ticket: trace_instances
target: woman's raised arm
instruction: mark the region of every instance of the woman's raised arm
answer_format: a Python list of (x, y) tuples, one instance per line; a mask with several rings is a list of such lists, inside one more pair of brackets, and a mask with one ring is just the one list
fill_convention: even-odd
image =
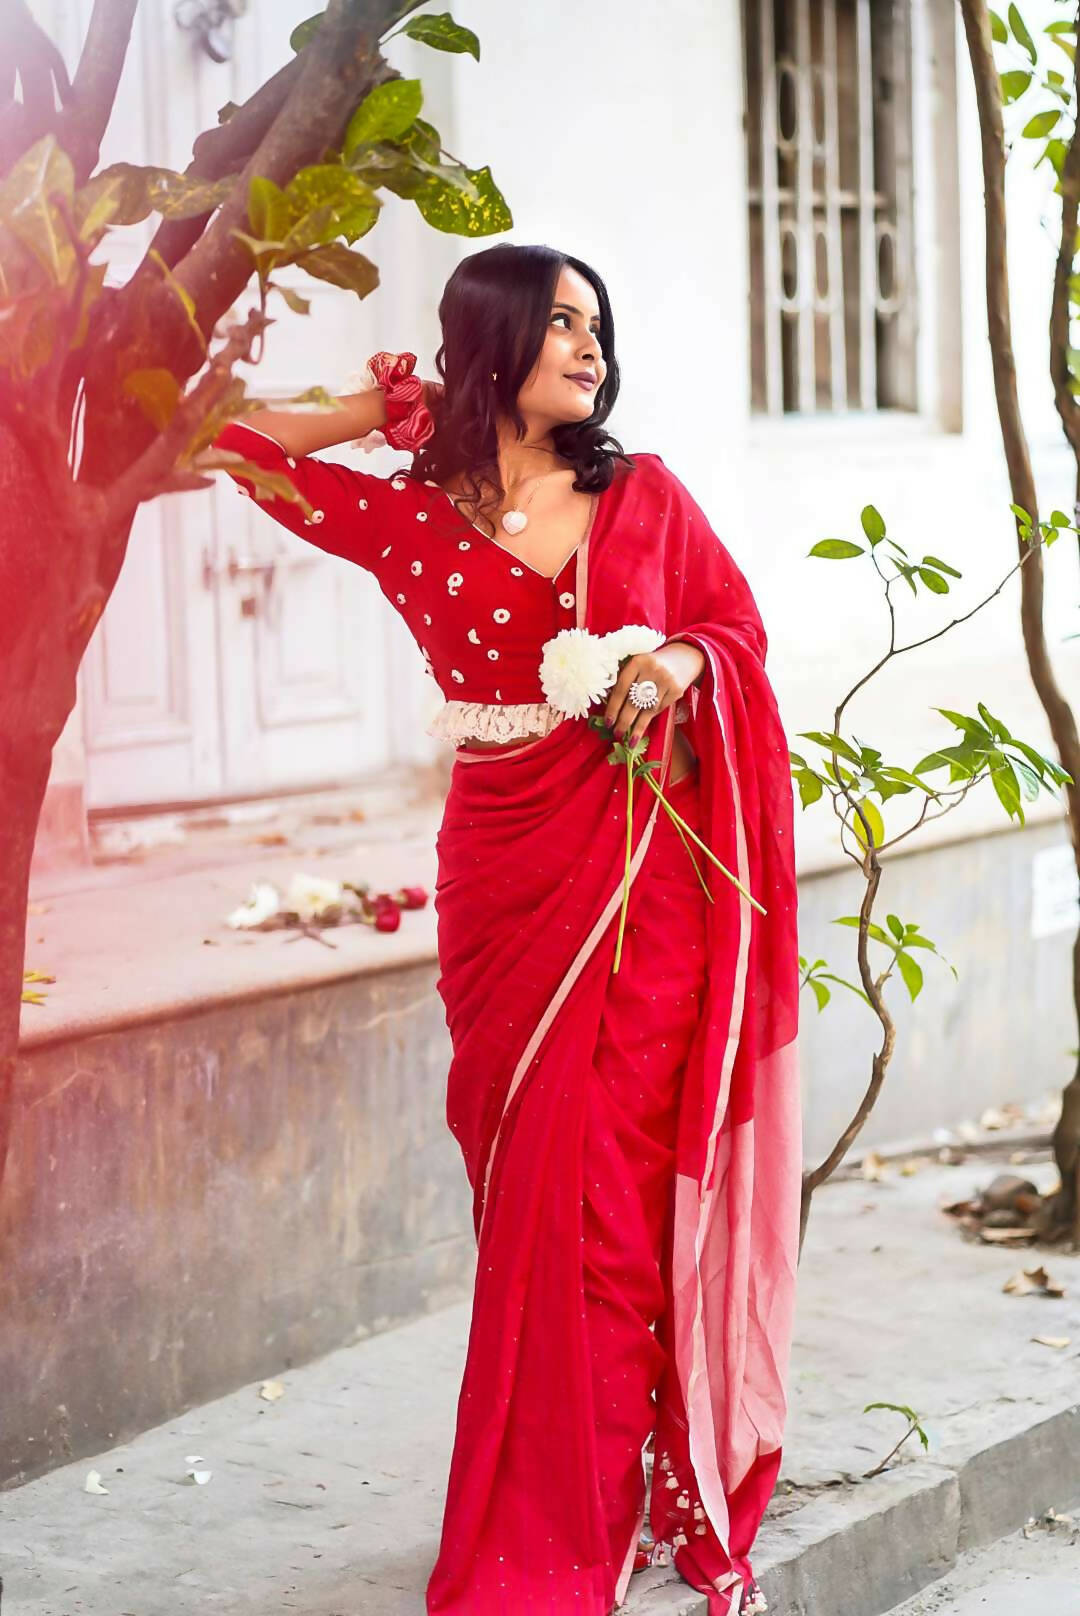
[(384, 425), (386, 420), (385, 397), (383, 388), (374, 388), (363, 392), (341, 396), (334, 401), (339, 408), (311, 413), (268, 409), (259, 410), (243, 416), (244, 422), (279, 443), (287, 454), (299, 458), (340, 443), (363, 437)]

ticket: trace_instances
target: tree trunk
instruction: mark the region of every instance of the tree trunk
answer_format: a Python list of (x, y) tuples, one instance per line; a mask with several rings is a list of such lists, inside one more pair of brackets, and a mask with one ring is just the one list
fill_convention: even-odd
[[(3, 679), (0, 683), (0, 800), (3, 804), (5, 833), (0, 842), (0, 1190), (11, 1138), (15, 1101), (14, 1087), (24, 969), (28, 881), (35, 836), (50, 771), (53, 748), (75, 704), (78, 667), (107, 597), (96, 577), (102, 549), (92, 501), (75, 504), (63, 460), (49, 476), (40, 459), (31, 459), (24, 433), (17, 433), (0, 417), (0, 586)], [(124, 535), (113, 535), (113, 549), (123, 552)]]
[[(1019, 403), (1012, 336), (1007, 263), (1007, 225), (1005, 199), (1005, 150), (1000, 81), (993, 55), (989, 15), (985, 0), (960, 0), (978, 107), (985, 196), (987, 312), (996, 401), (1013, 502), (1029, 513), (1034, 524), (1038, 519), (1038, 497)], [(1022, 634), (1031, 678), (1046, 715), (1062, 767), (1073, 777), (1066, 789), (1067, 817), (1077, 868), (1080, 875), (1080, 740), (1075, 715), (1056, 680), (1045, 638), (1043, 615), (1044, 571), (1041, 547), (1028, 557), (1020, 571)], [(1053, 1136), (1054, 1155), (1061, 1177), (1061, 1188), (1044, 1207), (1043, 1227), (1046, 1234), (1070, 1229), (1075, 1246), (1080, 1245), (1080, 1062), (1064, 1091), (1062, 1114)], [(1078, 1028), (1080, 1024), (1080, 933), (1073, 949), (1073, 994)], [(1018, 537), (1021, 554), (1029, 547)]]

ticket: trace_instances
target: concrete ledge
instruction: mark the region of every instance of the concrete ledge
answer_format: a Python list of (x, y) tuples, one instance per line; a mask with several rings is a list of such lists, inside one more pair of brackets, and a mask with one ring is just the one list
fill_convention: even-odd
[(77, 1040), (42, 1041), (25, 1051), (17, 1068), (11, 1151), (0, 1195), (0, 1486), (20, 1482), (245, 1383), (467, 1296), (476, 1262), (469, 1193), (456, 1142), (445, 1126), (443, 1093), (450, 1045), (432, 965), (423, 963), (240, 1000)]

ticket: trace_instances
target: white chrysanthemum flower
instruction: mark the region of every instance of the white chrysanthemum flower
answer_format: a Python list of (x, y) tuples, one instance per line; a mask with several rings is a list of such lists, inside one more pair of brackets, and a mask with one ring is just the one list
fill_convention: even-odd
[(543, 644), (539, 678), (545, 697), (553, 707), (573, 717), (584, 717), (593, 703), (602, 699), (614, 682), (617, 674), (617, 664), (606, 637), (596, 635), (585, 629), (575, 627), (562, 630)]
[(603, 637), (613, 652), (617, 664), (627, 657), (644, 652), (652, 652), (665, 642), (666, 635), (646, 625), (629, 624), (609, 633)]
[(341, 906), (344, 901), (344, 890), (340, 882), (298, 872), (293, 876), (286, 894), (285, 908), (298, 914), (301, 919), (308, 921), (320, 918), (328, 911)]
[(225, 924), (235, 929), (253, 929), (262, 926), (279, 912), (280, 896), (276, 888), (270, 883), (260, 882), (252, 885), (247, 900), (226, 917)]

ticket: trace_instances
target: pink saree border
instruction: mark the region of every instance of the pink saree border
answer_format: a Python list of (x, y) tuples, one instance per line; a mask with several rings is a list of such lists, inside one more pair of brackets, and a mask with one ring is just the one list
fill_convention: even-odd
[[(744, 1011), (751, 922), (750, 902), (740, 894), (737, 963), (716, 1108), (711, 1124), (702, 1185), (692, 1175), (677, 1174), (673, 1252), (672, 1290), (677, 1295), (692, 1282), (694, 1289), (694, 1310), (689, 1336), (676, 1336), (674, 1346), (687, 1409), (689, 1450), (704, 1509), (726, 1555), (730, 1558), (730, 1519), (725, 1490), (717, 1462), (717, 1444), (709, 1389), (700, 1262), (716, 1192), (717, 1141), (729, 1098), (732, 1073)], [(734, 809), (738, 877), (745, 887), (750, 881), (745, 828), (737, 777), (733, 768), (719, 698), (719, 670), (710, 645), (688, 635), (708, 657), (712, 678), (712, 700), (721, 736)], [(735, 1569), (716, 1586), (718, 1593), (736, 1584), (731, 1604), (743, 1581)], [(732, 1489), (741, 1477), (732, 1479)]]

